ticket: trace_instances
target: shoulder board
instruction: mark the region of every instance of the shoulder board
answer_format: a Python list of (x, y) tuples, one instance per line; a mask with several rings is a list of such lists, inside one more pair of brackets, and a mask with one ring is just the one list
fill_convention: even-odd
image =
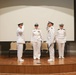
[(64, 28), (63, 30), (65, 30)]
[(59, 28), (58, 30), (60, 30)]

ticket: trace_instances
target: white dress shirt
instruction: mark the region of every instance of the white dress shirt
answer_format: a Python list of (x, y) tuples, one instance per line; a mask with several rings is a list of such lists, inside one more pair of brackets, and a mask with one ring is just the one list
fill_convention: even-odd
[(55, 30), (53, 26), (48, 28), (48, 33), (47, 42), (49, 46), (53, 43), (55, 42)]
[(23, 34), (24, 29), (24, 25), (23, 24), (22, 28), (19, 28), (18, 26), (17, 31), (17, 43), (25, 43), (24, 37)]
[(56, 38), (58, 43), (65, 43), (66, 41), (66, 33), (65, 29), (58, 29)]
[(42, 35), (41, 30), (37, 29), (34, 29), (32, 32), (32, 36), (31, 41), (37, 42), (38, 41), (42, 41)]

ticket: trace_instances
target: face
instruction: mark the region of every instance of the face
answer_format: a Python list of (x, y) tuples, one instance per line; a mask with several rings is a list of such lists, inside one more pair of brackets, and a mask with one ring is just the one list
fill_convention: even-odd
[(63, 26), (60, 26), (60, 29), (63, 29)]
[(49, 22), (48, 27), (51, 27), (53, 25), (50, 23)]
[(19, 25), (20, 28), (22, 28), (22, 25)]
[(38, 29), (38, 26), (35, 26), (35, 29)]

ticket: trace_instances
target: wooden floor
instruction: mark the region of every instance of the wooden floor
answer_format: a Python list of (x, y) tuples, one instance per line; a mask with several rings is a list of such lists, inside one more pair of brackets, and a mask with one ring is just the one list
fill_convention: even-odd
[(76, 72), (69, 72), (67, 73), (62, 73), (50, 74), (16, 74), (10, 73), (12, 74), (8, 73), (0, 73), (0, 75), (76, 75)]
[(67, 64), (76, 64), (76, 56), (71, 57), (73, 56), (66, 57), (63, 59), (55, 58), (55, 61), (54, 62), (50, 62), (46, 61), (50, 58), (48, 57), (43, 57), (39, 60), (33, 60), (33, 58), (31, 57), (26, 57), (22, 58), (24, 59), (24, 62), (22, 63), (17, 61), (17, 57), (10, 57), (10, 58), (6, 56), (0, 56), (0, 65), (54, 65)]
[[(10, 57), (10, 58), (6, 56), (0, 56), (0, 73), (4, 75), (4, 74), (7, 75), (8, 75), (9, 72), (11, 74), (9, 75), (13, 75), (12, 73), (14, 73), (14, 75), (16, 74), (16, 73), (21, 74), (26, 74), (24, 75), (28, 74), (28, 75), (32, 74), (32, 75), (36, 74), (40, 75), (39, 74), (43, 75), (41, 74), (51, 75), (59, 73), (58, 75), (61, 75), (61, 73), (74, 72), (72, 73), (76, 72), (76, 56), (72, 56), (66, 57), (63, 59), (55, 58), (55, 61), (53, 62), (49, 62), (47, 61), (49, 57), (41, 57), (41, 59), (39, 60), (33, 60), (33, 58), (31, 57), (25, 57), (22, 59), (26, 60), (22, 63), (17, 61), (17, 57)], [(74, 74), (76, 75), (76, 73)], [(63, 75), (65, 75), (64, 73)]]

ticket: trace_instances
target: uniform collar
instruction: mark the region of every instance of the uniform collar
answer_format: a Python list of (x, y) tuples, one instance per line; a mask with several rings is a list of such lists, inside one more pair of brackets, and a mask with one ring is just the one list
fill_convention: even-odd
[(64, 29), (59, 29), (62, 30)]
[(34, 30), (40, 30), (38, 29), (40, 28), (36, 29)]

